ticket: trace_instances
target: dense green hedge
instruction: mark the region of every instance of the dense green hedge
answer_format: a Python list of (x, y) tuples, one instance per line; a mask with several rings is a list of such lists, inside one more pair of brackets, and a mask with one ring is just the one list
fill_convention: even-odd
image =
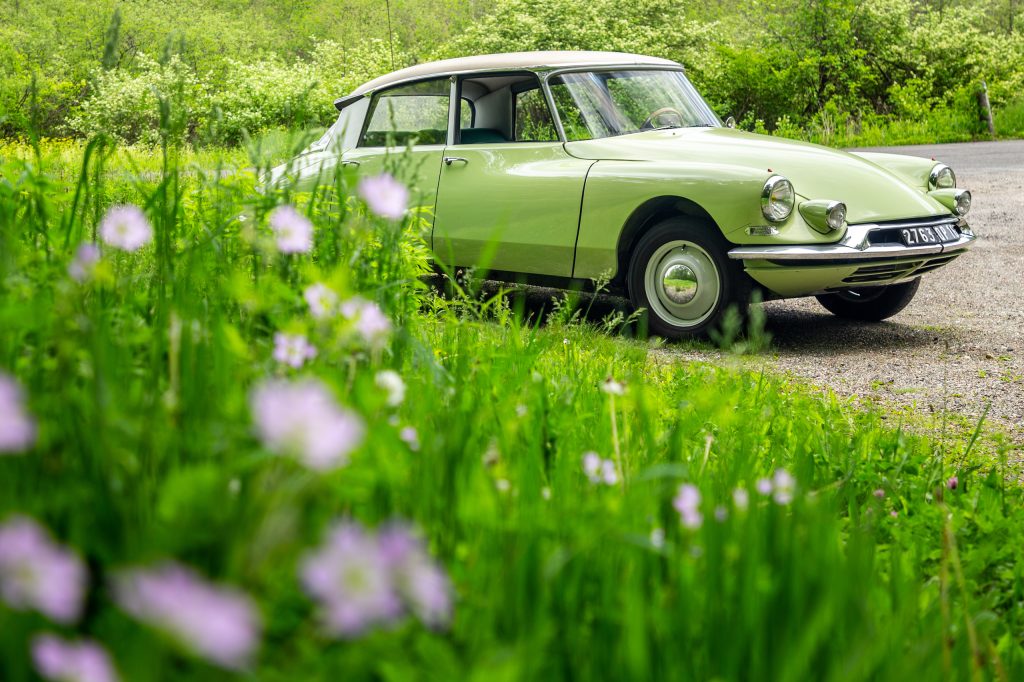
[(235, 144), (245, 131), (329, 123), (335, 113), (329, 102), (364, 80), (401, 66), (429, 59), (490, 52), (543, 49), (597, 49), (630, 51), (670, 57), (686, 65), (693, 80), (722, 117), (732, 115), (746, 128), (804, 137), (831, 144), (968, 139), (983, 133), (975, 93), (986, 80), (1003, 136), (1024, 133), (1014, 100), (1024, 85), (1024, 39), (1008, 13), (985, 0), (974, 0), (952, 7), (916, 0), (782, 0), (744, 4), (728, 0), (699, 10), (677, 0), (648, 0), (624, 4), (609, 0), (503, 0), (484, 9), (473, 0), (415, 0), (394, 9), (391, 19), (394, 42), (388, 43), (388, 15), (374, 4), (357, 0), (341, 15), (330, 3), (312, 0), (286, 11), (269, 3), (211, 0), (197, 8), (188, 3), (145, 0), (125, 6), (112, 0), (47, 0), (0, 9), (0, 135), (17, 136), (34, 129), (47, 136), (86, 136), (103, 128), (127, 142), (151, 142), (158, 138), (160, 99), (173, 99), (186, 121), (180, 130), (192, 142)]

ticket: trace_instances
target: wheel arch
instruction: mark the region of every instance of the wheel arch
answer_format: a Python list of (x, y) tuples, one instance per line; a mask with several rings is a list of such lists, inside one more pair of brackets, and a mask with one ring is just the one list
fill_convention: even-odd
[(631, 254), (638, 241), (646, 231), (663, 220), (674, 217), (682, 217), (703, 223), (721, 232), (720, 228), (707, 210), (697, 203), (684, 197), (668, 195), (663, 195), (646, 200), (631, 213), (619, 234), (616, 249), (616, 275), (612, 282), (620, 287), (625, 285)]

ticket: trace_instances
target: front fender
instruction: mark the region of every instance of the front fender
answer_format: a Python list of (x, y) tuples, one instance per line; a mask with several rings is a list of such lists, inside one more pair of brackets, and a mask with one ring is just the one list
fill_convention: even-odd
[(791, 244), (828, 243), (839, 239), (840, 234), (825, 236), (809, 227), (795, 210), (786, 222), (775, 225), (779, 233), (772, 236), (750, 236), (746, 228), (769, 224), (760, 211), (760, 194), (765, 182), (772, 173), (755, 171), (749, 167), (726, 164), (661, 161), (656, 162), (600, 160), (591, 167), (585, 183), (573, 276), (580, 278), (596, 278), (610, 272), (615, 274), (618, 266), (617, 250), (620, 234), (635, 210), (648, 201), (663, 197), (678, 197), (695, 203), (708, 213), (727, 240), (736, 244)]
[(850, 153), (890, 172), (897, 176), (910, 186), (919, 189), (923, 192), (927, 192), (929, 174), (937, 162), (932, 159), (898, 154), (871, 152), (852, 151)]

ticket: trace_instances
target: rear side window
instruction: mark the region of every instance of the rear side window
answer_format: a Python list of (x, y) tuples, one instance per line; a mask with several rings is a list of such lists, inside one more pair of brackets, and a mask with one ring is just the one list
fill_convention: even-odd
[(363, 147), (374, 147), (445, 144), (447, 140), (450, 90), (450, 81), (446, 79), (422, 82), (397, 88), (380, 93), (374, 97), (368, 122), (359, 145)]
[(519, 92), (515, 96), (515, 141), (557, 141), (558, 137), (547, 102), (539, 87)]

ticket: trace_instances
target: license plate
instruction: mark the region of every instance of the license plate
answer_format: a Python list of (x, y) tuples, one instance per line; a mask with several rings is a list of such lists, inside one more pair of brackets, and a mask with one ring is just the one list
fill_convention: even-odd
[(910, 246), (916, 246), (936, 244), (955, 241), (959, 238), (957, 231), (952, 227), (948, 225), (936, 225), (938, 226), (904, 228), (900, 230), (900, 234), (903, 244)]

